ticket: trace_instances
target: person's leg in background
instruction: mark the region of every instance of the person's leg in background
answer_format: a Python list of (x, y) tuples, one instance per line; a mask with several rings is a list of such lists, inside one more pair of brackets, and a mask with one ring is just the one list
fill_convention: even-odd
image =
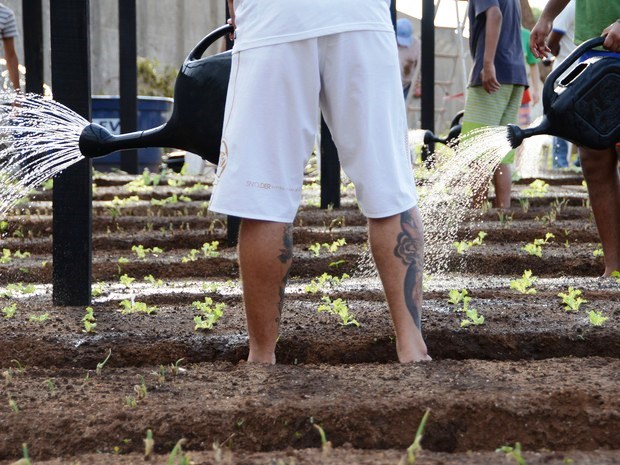
[(605, 267), (604, 276), (610, 276), (613, 271), (620, 271), (620, 177), (618, 169), (618, 157), (615, 148), (606, 150), (597, 150), (581, 147), (579, 151), (583, 173), (586, 182), (591, 205), (597, 227), (600, 237), (604, 254)]

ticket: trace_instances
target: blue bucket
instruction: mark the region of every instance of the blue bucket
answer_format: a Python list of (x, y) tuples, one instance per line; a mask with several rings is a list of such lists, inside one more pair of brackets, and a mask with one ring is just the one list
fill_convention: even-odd
[[(173, 107), (173, 99), (165, 97), (138, 96), (138, 130), (144, 130), (157, 127), (167, 122)], [(96, 95), (92, 97), (92, 122), (102, 126), (114, 134), (120, 134), (120, 96)], [(139, 173), (147, 168), (152, 172), (159, 171), (162, 159), (163, 148), (155, 147), (150, 148), (138, 149)], [(93, 159), (94, 166), (101, 170), (105, 171), (115, 167), (120, 167), (120, 152), (114, 152), (104, 157)]]

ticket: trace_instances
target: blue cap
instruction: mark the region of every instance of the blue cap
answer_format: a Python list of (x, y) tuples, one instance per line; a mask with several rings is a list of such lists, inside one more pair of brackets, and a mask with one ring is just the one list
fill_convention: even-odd
[(412, 24), (410, 20), (406, 18), (401, 18), (397, 20), (396, 31), (396, 35), (397, 43), (402, 46), (409, 47), (412, 42), (413, 28)]

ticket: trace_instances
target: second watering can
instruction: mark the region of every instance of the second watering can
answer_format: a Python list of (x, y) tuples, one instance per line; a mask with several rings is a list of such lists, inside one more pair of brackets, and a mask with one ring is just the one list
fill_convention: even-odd
[(231, 65), (231, 51), (226, 52), (204, 58), (202, 56), (206, 49), (218, 39), (233, 31), (233, 26), (225, 25), (206, 36), (190, 53), (180, 69), (174, 88), (174, 102), (172, 114), (168, 122), (156, 128), (115, 136), (98, 124), (89, 124), (82, 131), (79, 142), (80, 151), (86, 157), (91, 158), (104, 156), (115, 151), (129, 149), (151, 147), (167, 147), (180, 149), (194, 153), (217, 165), (219, 157), (226, 97)]
[(581, 62), (566, 74), (570, 67), (587, 51), (602, 45), (605, 37), (597, 37), (584, 42), (573, 51), (546, 79), (543, 90), (543, 107), (544, 115), (540, 125), (532, 128), (522, 129), (515, 125), (508, 125), (509, 139), (513, 148), (519, 146), (526, 137), (542, 134), (554, 135), (579, 145), (595, 149), (605, 149), (610, 148), (620, 141), (620, 56), (596, 56)]

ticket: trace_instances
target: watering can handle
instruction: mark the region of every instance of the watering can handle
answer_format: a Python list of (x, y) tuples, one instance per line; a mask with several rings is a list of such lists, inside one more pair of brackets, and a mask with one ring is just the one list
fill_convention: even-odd
[(212, 45), (215, 41), (222, 37), (226, 35), (234, 32), (234, 28), (231, 24), (227, 24), (220, 27), (210, 33), (201, 40), (193, 49), (186, 58), (186, 62), (199, 60), (208, 47)]
[(573, 63), (587, 51), (602, 45), (605, 39), (604, 35), (603, 37), (597, 37), (589, 39), (581, 44), (559, 64), (557, 68), (554, 69), (545, 81), (543, 89), (543, 105), (546, 110), (551, 104), (551, 98), (554, 94), (554, 88), (556, 79), (566, 72)]

